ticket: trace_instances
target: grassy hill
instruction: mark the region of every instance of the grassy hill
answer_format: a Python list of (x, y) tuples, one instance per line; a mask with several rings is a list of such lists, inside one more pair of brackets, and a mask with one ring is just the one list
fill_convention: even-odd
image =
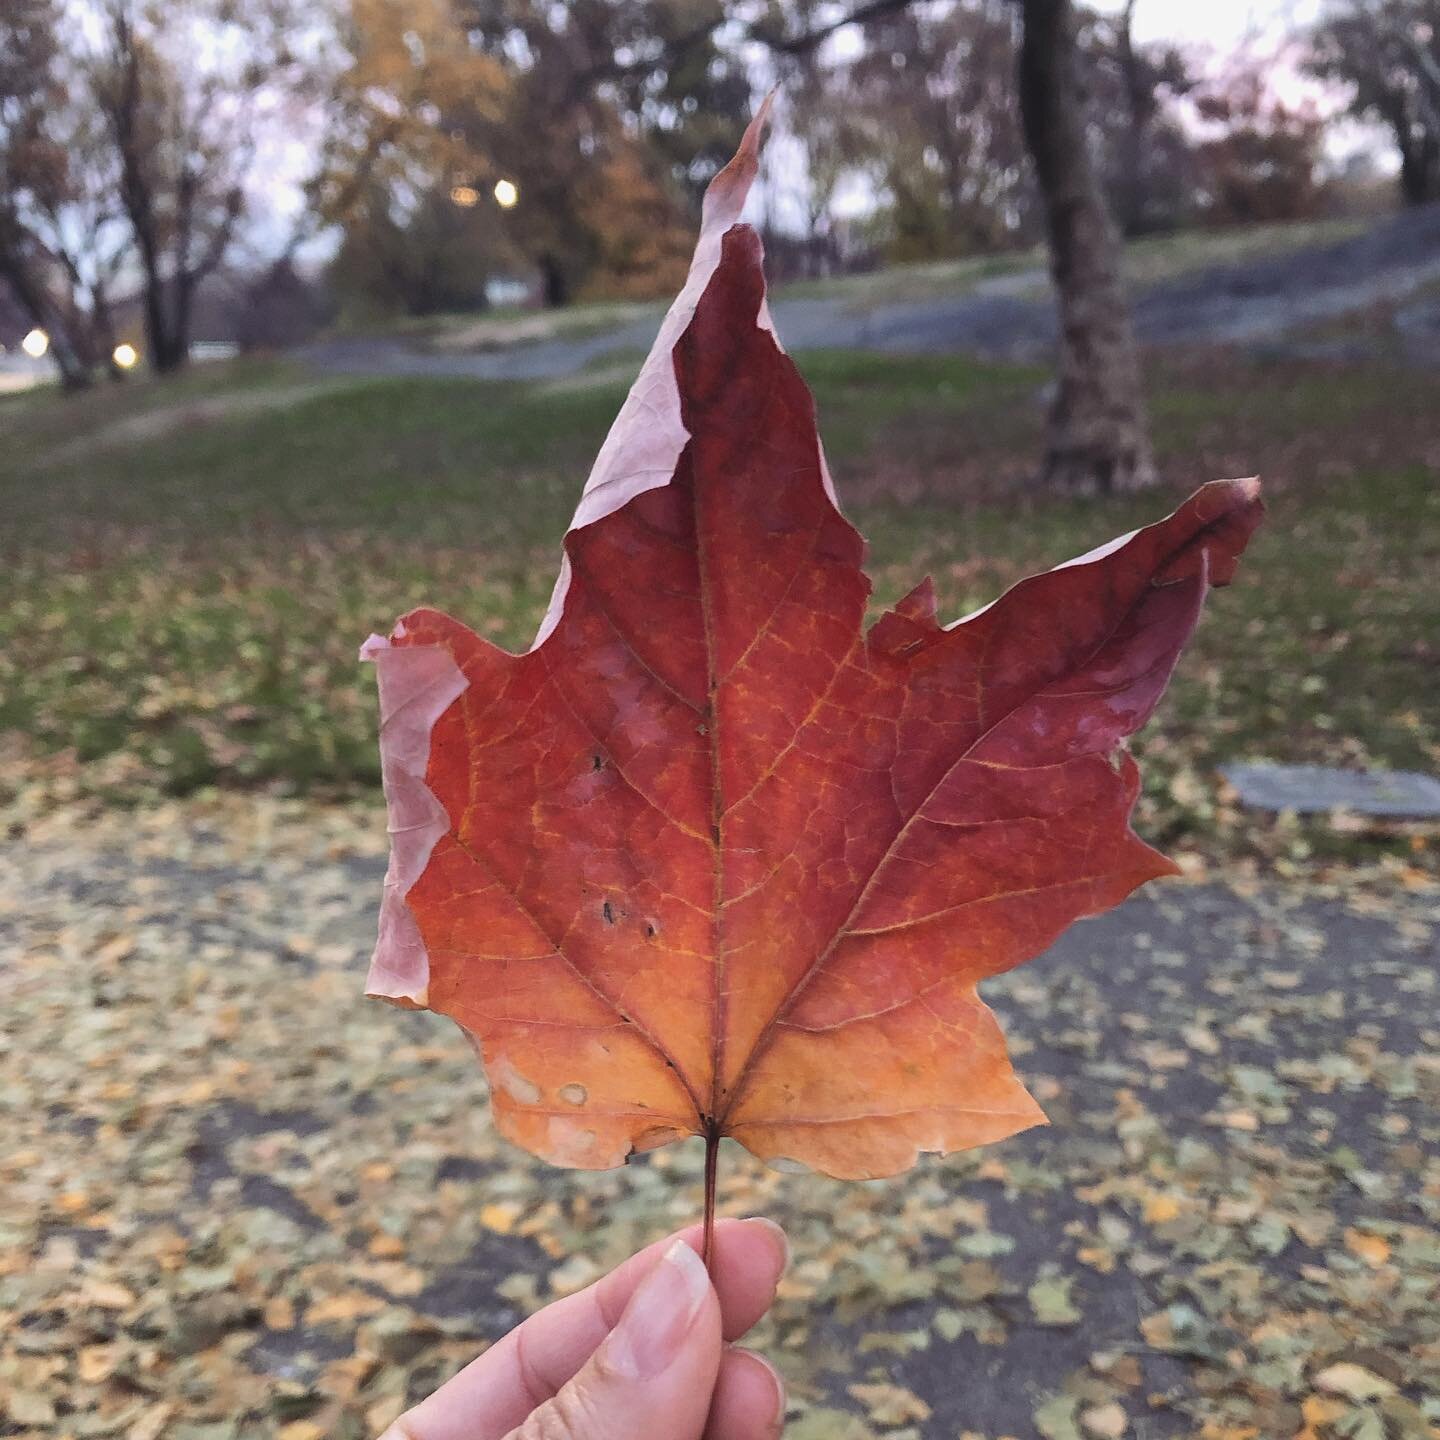
[[(0, 399), (0, 755), (0, 799), (24, 807), (79, 793), (127, 802), (217, 785), (370, 797), (378, 786), (372, 676), (354, 660), (358, 642), (415, 603), (437, 603), (507, 646), (528, 644), (553, 582), (560, 538), (594, 453), (626, 389), (616, 367), (561, 383), (495, 386), (466, 380), (325, 380), (277, 361), (208, 367), (167, 386), (139, 380), (72, 401), (49, 393)], [(1032, 368), (827, 351), (803, 357), (843, 501), (870, 541), (877, 607), (933, 572), (947, 613), (961, 615), (1015, 580), (1164, 512), (1205, 478), (1261, 472), (1272, 513), (1236, 588), (1217, 597), (1161, 714), (1136, 747), (1149, 759), (1142, 825), (1152, 837), (1204, 852), (1243, 850), (1288, 859), (1377, 843), (1403, 857), (1423, 852), (1424, 835), (1354, 837), (1327, 827), (1260, 826), (1225, 803), (1213, 767), (1237, 757), (1435, 768), (1440, 761), (1436, 635), (1440, 633), (1440, 493), (1433, 426), (1440, 384), (1423, 372), (1171, 354), (1150, 364), (1152, 408), (1167, 487), (1140, 497), (1075, 501), (1033, 495), (1026, 481), (1038, 448), (1045, 374)]]

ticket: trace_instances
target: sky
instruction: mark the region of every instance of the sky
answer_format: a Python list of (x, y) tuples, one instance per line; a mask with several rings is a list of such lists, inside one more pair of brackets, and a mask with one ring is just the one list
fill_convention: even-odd
[[(1222, 65), (1239, 52), (1267, 61), (1269, 83), (1278, 97), (1290, 104), (1311, 103), (1323, 114), (1333, 115), (1344, 109), (1344, 93), (1302, 73), (1297, 61), (1295, 37), (1320, 18), (1327, 7), (1326, 0), (1137, 0), (1133, 21), (1136, 38), (1143, 43), (1166, 41), (1184, 46), (1204, 68)], [(1373, 125), (1338, 118), (1328, 129), (1325, 148), (1336, 163), (1363, 151), (1377, 156), (1382, 171), (1392, 167), (1388, 135)], [(1100, 10), (1119, 11), (1124, 0), (1092, 0)]]
[[(1254, 37), (1274, 36), (1286, 27), (1294, 29), (1315, 18), (1319, 7), (1315, 0), (1204, 0), (1204, 4), (1188, 0), (1137, 0), (1134, 22), (1136, 37), (1142, 41), (1165, 40), (1229, 50)], [(1099, 0), (1098, 9), (1118, 11), (1122, 6), (1114, 0)]]
[[(1319, 16), (1327, 0), (1136, 0), (1133, 21), (1135, 39), (1142, 44), (1161, 42), (1180, 45), (1199, 74), (1220, 73), (1239, 55), (1265, 63), (1267, 78), (1277, 97), (1291, 104), (1311, 103), (1326, 115), (1343, 109), (1343, 95), (1300, 71), (1294, 38)], [(804, 152), (782, 134), (772, 136), (767, 151), (766, 175), (773, 184), (762, 182), (752, 204), (752, 220), (766, 207), (781, 225), (803, 226), (803, 211), (797, 190), (803, 192)], [(1325, 140), (1331, 159), (1339, 163), (1358, 151), (1385, 150), (1386, 138), (1370, 127), (1341, 118), (1330, 126)], [(840, 186), (831, 202), (831, 212), (837, 217), (855, 218), (872, 210), (876, 199), (868, 183), (859, 179)], [(828, 44), (835, 59), (859, 52), (864, 43), (862, 30), (852, 26), (836, 34)], [(1124, 0), (1090, 0), (1097, 10), (1119, 13)]]

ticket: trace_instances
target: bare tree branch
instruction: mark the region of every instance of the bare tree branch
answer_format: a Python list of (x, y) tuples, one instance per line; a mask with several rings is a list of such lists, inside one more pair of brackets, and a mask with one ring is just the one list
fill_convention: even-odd
[(800, 35), (789, 39), (772, 41), (752, 31), (751, 38), (764, 41), (775, 53), (798, 55), (811, 51), (832, 35), (851, 25), (863, 26), (902, 11), (910, 6), (915, 0), (869, 0), (846, 15), (832, 22), (828, 22)]

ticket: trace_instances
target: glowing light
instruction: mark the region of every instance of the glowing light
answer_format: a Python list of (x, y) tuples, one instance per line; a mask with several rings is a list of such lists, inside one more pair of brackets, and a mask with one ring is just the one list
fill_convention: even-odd
[(519, 194), (518, 186), (511, 180), (502, 178), (495, 183), (493, 192), (496, 202), (504, 209), (512, 208), (518, 202)]
[(126, 370), (133, 368), (139, 360), (139, 354), (135, 347), (128, 343), (121, 343), (115, 347), (112, 353), (112, 359), (119, 368)]
[(32, 358), (37, 359), (44, 357), (48, 352), (50, 343), (48, 334), (43, 329), (35, 328), (26, 334), (22, 342), (22, 348), (26, 354)]
[(455, 205), (462, 208), (472, 208), (477, 204), (480, 198), (479, 193), (474, 187), (467, 185), (455, 185), (450, 192), (450, 198)]

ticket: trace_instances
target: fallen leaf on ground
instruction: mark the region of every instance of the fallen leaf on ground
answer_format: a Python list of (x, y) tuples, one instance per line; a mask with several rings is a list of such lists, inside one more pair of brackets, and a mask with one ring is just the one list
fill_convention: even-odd
[(1391, 1381), (1354, 1362), (1338, 1362), (1313, 1375), (1313, 1383), (1316, 1389), (1328, 1394), (1341, 1396), (1352, 1401), (1366, 1401), (1394, 1393), (1397, 1388)]
[(1344, 1233), (1345, 1248), (1373, 1268), (1377, 1268), (1387, 1262), (1390, 1256), (1390, 1246), (1384, 1238), (1350, 1227)]
[(1109, 1402), (1084, 1410), (1080, 1415), (1081, 1426), (1086, 1433), (1098, 1440), (1121, 1440), (1128, 1428), (1128, 1419), (1124, 1408), (1117, 1402)]
[(848, 1387), (848, 1393), (865, 1407), (872, 1421), (881, 1426), (892, 1427), (906, 1424), (912, 1421), (923, 1422), (930, 1418), (932, 1411), (928, 1403), (908, 1389), (889, 1383), (853, 1384)]
[(1054, 1326), (1069, 1326), (1081, 1320), (1081, 1313), (1072, 1302), (1070, 1293), (1074, 1282), (1072, 1276), (1050, 1275), (1037, 1280), (1028, 1290), (1028, 1299), (1036, 1321), (1039, 1325)]

